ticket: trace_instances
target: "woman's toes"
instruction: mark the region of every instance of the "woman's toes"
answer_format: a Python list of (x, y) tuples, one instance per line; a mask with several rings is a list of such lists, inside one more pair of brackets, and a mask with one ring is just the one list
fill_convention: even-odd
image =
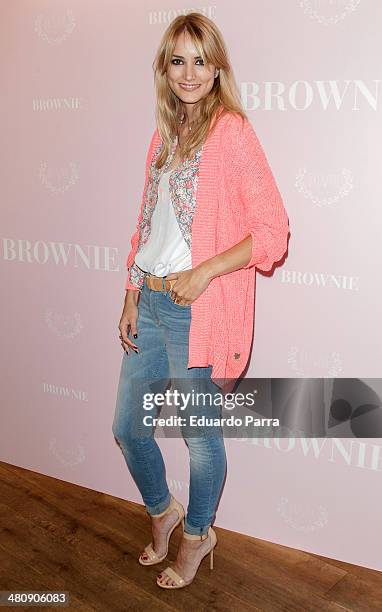
[(165, 573), (163, 577), (162, 584), (166, 585), (170, 585), (171, 584), (171, 580), (169, 576)]
[(176, 584), (172, 578), (168, 576), (165, 572), (163, 572), (157, 576), (157, 582), (163, 585), (174, 586), (176, 586)]

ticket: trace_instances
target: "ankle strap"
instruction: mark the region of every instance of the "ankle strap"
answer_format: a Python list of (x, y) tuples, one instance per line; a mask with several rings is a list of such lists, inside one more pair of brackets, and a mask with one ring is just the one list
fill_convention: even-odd
[(183, 537), (186, 539), (191, 540), (198, 540), (202, 541), (206, 540), (209, 536), (210, 528), (207, 533), (203, 534), (189, 534), (186, 532), (183, 533)]
[(157, 518), (161, 517), (170, 512), (175, 506), (175, 500), (172, 495), (170, 498), (170, 502), (168, 506), (165, 510), (160, 513), (156, 514), (152, 514), (151, 516), (153, 516), (156, 518)]

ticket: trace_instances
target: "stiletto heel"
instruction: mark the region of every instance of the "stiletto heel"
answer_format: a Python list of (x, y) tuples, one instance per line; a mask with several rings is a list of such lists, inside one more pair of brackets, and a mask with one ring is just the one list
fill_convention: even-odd
[(188, 534), (184, 531), (183, 536), (185, 539), (205, 541), (209, 537), (211, 544), (210, 548), (202, 555), (193, 577), (187, 581), (178, 574), (172, 567), (168, 567), (163, 571), (161, 572), (160, 577), (164, 574), (171, 578), (175, 584), (164, 584), (157, 578), (157, 585), (162, 588), (167, 589), (175, 589), (185, 587), (192, 583), (203, 559), (206, 555), (210, 554), (210, 569), (213, 569), (213, 555), (214, 549), (217, 543), (217, 537), (215, 532), (210, 526), (207, 533), (201, 536)]
[[(152, 542), (146, 546), (144, 550), (141, 554), (138, 560), (141, 565), (154, 565), (159, 563), (164, 560), (168, 553), (169, 540), (173, 532), (177, 526), (181, 523), (184, 531), (184, 520), (185, 512), (183, 507), (172, 495), (171, 497), (170, 504), (166, 510), (156, 515), (150, 515), (156, 517), (161, 517), (175, 509), (178, 514), (178, 518), (174, 524), (170, 529), (167, 534), (166, 553), (159, 557), (153, 548), (153, 544)], [(148, 559), (143, 559), (142, 557), (145, 553)]]

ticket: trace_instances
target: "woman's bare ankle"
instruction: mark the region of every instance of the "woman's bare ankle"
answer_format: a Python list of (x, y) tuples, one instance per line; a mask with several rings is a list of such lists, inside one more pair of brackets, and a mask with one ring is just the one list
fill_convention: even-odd
[[(175, 524), (178, 519), (178, 513), (175, 509), (160, 517), (151, 516), (152, 544), (154, 550), (159, 557), (166, 553), (167, 539), (167, 535), (172, 526)], [(144, 551), (142, 558), (145, 562), (148, 558), (148, 555)]]

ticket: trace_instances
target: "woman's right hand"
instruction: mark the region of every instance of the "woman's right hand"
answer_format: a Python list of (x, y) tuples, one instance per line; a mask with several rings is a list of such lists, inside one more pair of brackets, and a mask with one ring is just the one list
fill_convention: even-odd
[(120, 334), (121, 345), (125, 351), (129, 354), (129, 348), (139, 352), (138, 346), (128, 337), (129, 333), (132, 336), (137, 335), (138, 305), (139, 291), (127, 290), (123, 312), (118, 327)]

